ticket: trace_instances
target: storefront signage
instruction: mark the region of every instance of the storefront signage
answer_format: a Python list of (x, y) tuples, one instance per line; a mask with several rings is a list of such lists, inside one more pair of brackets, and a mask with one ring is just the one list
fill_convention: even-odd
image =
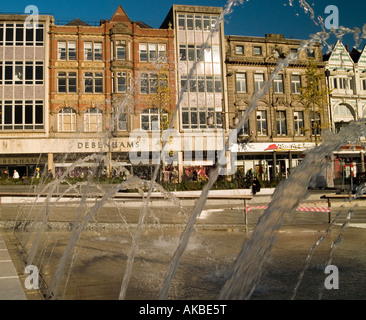
[(23, 158), (0, 158), (0, 165), (22, 165), (37, 164), (42, 163), (45, 161), (41, 161), (38, 157), (31, 158), (33, 157), (25, 157)]
[(80, 149), (85, 150), (87, 149), (92, 150), (102, 150), (115, 151), (128, 151), (132, 148), (140, 146), (139, 145), (139, 141), (107, 141), (109, 142), (95, 141), (91, 140), (89, 141), (78, 141), (77, 143), (77, 147), (80, 151)]

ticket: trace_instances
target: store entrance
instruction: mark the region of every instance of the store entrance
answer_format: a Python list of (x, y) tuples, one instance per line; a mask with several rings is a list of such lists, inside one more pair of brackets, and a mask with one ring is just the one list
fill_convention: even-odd
[(9, 178), (13, 178), (14, 172), (15, 169), (19, 174), (19, 177), (22, 178), (23, 176), (27, 176), (27, 166), (9, 166), (8, 169), (9, 174)]

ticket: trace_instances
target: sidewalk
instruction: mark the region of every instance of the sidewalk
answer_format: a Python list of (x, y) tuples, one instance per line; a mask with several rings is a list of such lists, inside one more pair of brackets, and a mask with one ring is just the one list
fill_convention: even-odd
[(15, 267), (12, 261), (5, 243), (0, 232), (0, 300), (27, 300), (27, 299), (22, 286), (18, 275)]

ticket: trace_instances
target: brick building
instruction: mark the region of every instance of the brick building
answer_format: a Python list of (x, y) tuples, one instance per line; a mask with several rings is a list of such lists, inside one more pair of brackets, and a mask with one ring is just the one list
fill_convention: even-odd
[[(60, 159), (54, 161), (53, 167), (62, 172), (62, 167), (69, 165), (79, 158), (95, 152), (105, 152), (110, 160), (114, 161), (115, 165), (130, 166), (129, 152), (135, 143), (130, 137), (133, 130), (147, 131), (150, 135), (155, 130), (160, 129), (160, 117), (171, 112), (175, 105), (174, 49), (173, 44), (174, 35), (171, 29), (154, 29), (143, 23), (131, 21), (120, 5), (110, 20), (101, 20), (100, 26), (90, 26), (77, 18), (66, 25), (52, 25), (50, 31), (50, 138), (54, 138), (69, 151), (65, 157), (65, 149), (59, 148), (53, 154)], [(165, 110), (161, 113), (154, 103), (158, 88), (158, 81), (164, 74), (166, 85), (171, 89), (164, 105)], [(144, 163), (147, 170), (142, 169), (144, 176), (151, 174), (151, 149), (148, 158)], [(85, 164), (78, 172), (87, 173), (89, 164)], [(107, 174), (111, 174), (111, 168), (107, 165)]]

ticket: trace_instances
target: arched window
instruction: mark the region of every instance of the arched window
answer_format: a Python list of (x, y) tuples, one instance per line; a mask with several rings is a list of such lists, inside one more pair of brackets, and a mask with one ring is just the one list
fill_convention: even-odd
[(100, 109), (96, 108), (90, 108), (85, 111), (84, 116), (84, 131), (87, 132), (102, 132), (102, 112)]
[(58, 113), (58, 131), (61, 132), (75, 132), (76, 130), (76, 113), (74, 109), (69, 107), (66, 107), (61, 109)]
[(159, 109), (155, 108), (149, 108), (151, 109), (144, 110), (141, 114), (141, 129), (150, 131), (153, 130), (161, 130), (161, 121), (162, 119), (165, 124), (168, 118), (168, 115), (166, 111), (159, 111)]
[(334, 115), (338, 116), (354, 118), (354, 116), (351, 110), (347, 105), (343, 104), (339, 104), (339, 105), (335, 107), (334, 111)]

